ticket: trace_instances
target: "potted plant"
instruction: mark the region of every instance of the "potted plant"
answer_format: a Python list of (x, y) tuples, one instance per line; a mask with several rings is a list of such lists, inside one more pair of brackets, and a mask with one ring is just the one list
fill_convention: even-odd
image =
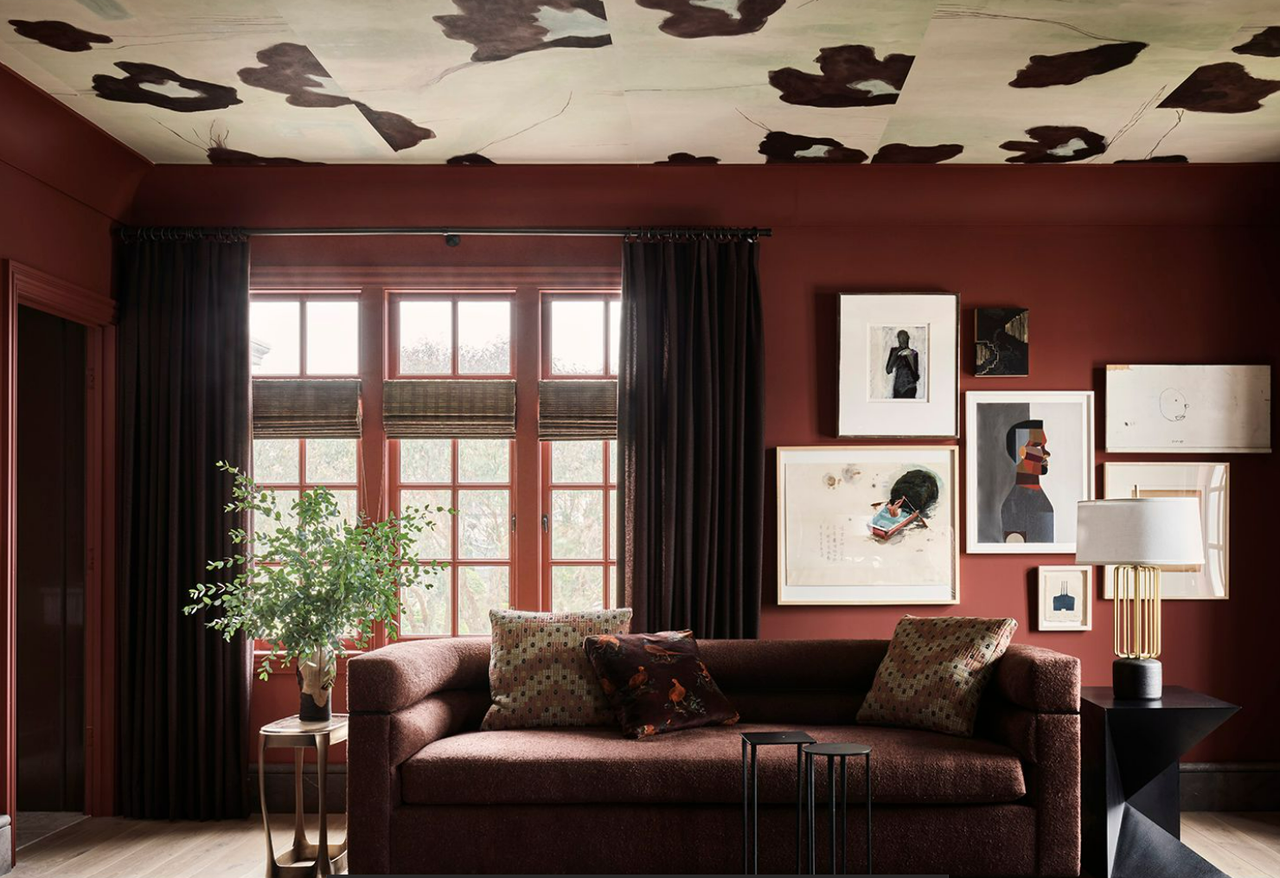
[(447, 565), (440, 561), (420, 562), (412, 549), (419, 534), (436, 526), (432, 514), (454, 513), (443, 507), (422, 510), (411, 508), (377, 522), (363, 517), (355, 524), (345, 521), (332, 492), (324, 487), (310, 488), (283, 510), (273, 491), (262, 488), (235, 466), (219, 461), (218, 468), (234, 476), (232, 499), (224, 511), (253, 513), (256, 527), (253, 533), (238, 527), (228, 531), (238, 553), (208, 562), (207, 570), (235, 574), (228, 580), (197, 585), (189, 591), (193, 602), (184, 611), (189, 615), (206, 608), (217, 612), (206, 624), (230, 639), (238, 632), (271, 645), (258, 667), (260, 678), (266, 680), (274, 661), (294, 662), (300, 690), (300, 720), (327, 721), (331, 715), (331, 691), (336, 675), (336, 661), (349, 647), (367, 648), (377, 623), (384, 625), (391, 640), (396, 638), (401, 589), (433, 586), (433, 577)]

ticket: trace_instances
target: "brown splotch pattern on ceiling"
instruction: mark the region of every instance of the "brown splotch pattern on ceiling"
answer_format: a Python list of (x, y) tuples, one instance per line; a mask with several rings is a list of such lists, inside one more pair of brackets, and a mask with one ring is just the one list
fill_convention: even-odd
[(1008, 141), (1001, 144), (1001, 148), (1019, 153), (1006, 159), (1009, 163), (1061, 163), (1077, 161), (1101, 154), (1106, 150), (1105, 139), (1102, 135), (1080, 126), (1065, 126), (1046, 125), (1027, 128), (1026, 133), (1030, 140), (1023, 141)]
[(18, 35), (35, 41), (45, 46), (64, 52), (83, 52), (91, 50), (95, 44), (108, 44), (113, 42), (112, 38), (106, 35), (80, 29), (66, 22), (53, 20), (28, 21), (22, 20), (10, 20), (9, 23)]
[(455, 0), (460, 14), (434, 16), (449, 38), (468, 42), (475, 48), (470, 60), (478, 62), (501, 61), (528, 52), (553, 48), (601, 48), (612, 44), (603, 0)]
[(769, 71), (769, 83), (780, 92), (780, 99), (787, 103), (813, 107), (868, 107), (895, 103), (906, 82), (913, 60), (912, 56), (894, 53), (888, 55), (882, 60), (877, 57), (875, 49), (864, 45), (844, 45), (821, 49), (815, 60), (821, 71), (820, 75), (809, 73), (790, 67)]
[(832, 138), (804, 136), (773, 130), (759, 143), (758, 152), (766, 157), (766, 163), (823, 163), (858, 164), (867, 161), (867, 153), (857, 148), (850, 148)]
[(1242, 64), (1234, 62), (1221, 62), (1200, 67), (1174, 90), (1159, 106), (1163, 108), (1171, 108), (1210, 113), (1247, 113), (1261, 109), (1263, 99), (1280, 90), (1280, 81), (1257, 78), (1249, 74)]
[(318, 166), (324, 164), (320, 162), (312, 162), (284, 157), (263, 157), (251, 153), (222, 146), (214, 146), (207, 149), (208, 162), (214, 166), (237, 167), (283, 167)]
[(103, 73), (92, 77), (92, 87), (98, 97), (110, 101), (147, 104), (176, 112), (189, 113), (212, 110), (221, 110), (242, 103), (233, 87), (186, 77), (168, 68), (148, 63), (121, 61), (113, 65), (126, 74), (123, 78)]
[(1269, 58), (1280, 58), (1280, 26), (1269, 26), (1254, 34), (1247, 42), (1233, 48), (1232, 51), (1237, 54), (1251, 55)]
[[(1166, 0), (1018, 0), (853, 2), (849, 0), (382, 0), (367, 7), (338, 0), (218, 0), (161, 0), (5, 0), (9, 28), (0, 28), (0, 61), (157, 162), (316, 163), (320, 162), (733, 164), (738, 163), (959, 163), (1277, 161), (1280, 149), (1280, 21), (1267, 22), (1266, 0), (1169, 4)], [(235, 131), (236, 143), (207, 145), (196, 130)]]
[(1038, 88), (1079, 83), (1087, 77), (1101, 75), (1133, 63), (1141, 51), (1148, 46), (1142, 42), (1113, 42), (1078, 51), (1049, 55), (1032, 55), (1026, 67), (1019, 70), (1009, 85), (1016, 88)]
[(702, 0), (635, 0), (641, 7), (666, 12), (669, 16), (660, 22), (659, 29), (664, 33), (685, 39), (721, 36), (735, 36), (757, 32), (764, 27), (770, 16), (782, 8), (786, 0)]

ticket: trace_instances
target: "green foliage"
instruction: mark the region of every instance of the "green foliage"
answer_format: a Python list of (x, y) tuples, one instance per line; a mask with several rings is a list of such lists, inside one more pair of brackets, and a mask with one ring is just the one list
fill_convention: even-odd
[(221, 460), (217, 468), (234, 476), (232, 500), (223, 511), (253, 513), (257, 526), (253, 534), (239, 527), (228, 531), (237, 553), (209, 562), (206, 569), (225, 579), (191, 588), (192, 603), (183, 610), (188, 616), (203, 610), (214, 610), (206, 624), (229, 640), (237, 633), (269, 642), (271, 649), (259, 666), (259, 676), (265, 680), (273, 662), (345, 655), (347, 643), (367, 648), (376, 623), (383, 623), (391, 639), (396, 639), (401, 588), (430, 588), (447, 563), (417, 561), (413, 547), (417, 536), (436, 525), (433, 515), (456, 513), (444, 507), (409, 508), (380, 522), (362, 518), (357, 525), (345, 521), (332, 492), (322, 486), (307, 491), (282, 511), (273, 490), (262, 488), (233, 465)]

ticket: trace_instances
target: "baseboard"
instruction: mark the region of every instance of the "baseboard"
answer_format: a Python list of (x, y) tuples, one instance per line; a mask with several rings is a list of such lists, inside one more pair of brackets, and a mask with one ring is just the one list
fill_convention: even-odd
[[(293, 813), (295, 800), (294, 765), (282, 763), (268, 763), (265, 772), (265, 790), (268, 811), (274, 815)], [(332, 814), (345, 811), (346, 797), (346, 764), (340, 763), (328, 766), (326, 792), (326, 810)], [(308, 763), (304, 767), (303, 791), (304, 809), (309, 813), (315, 813), (318, 807), (318, 786), (315, 763)], [(248, 779), (251, 792), (252, 810), (260, 814), (258, 769), (256, 765), (251, 765)]]
[[(1182, 763), (1180, 774), (1181, 808), (1185, 811), (1280, 811), (1280, 762), (1250, 762), (1246, 763)], [(274, 814), (292, 813), (294, 806), (294, 772), (292, 764), (267, 764), (265, 781), (268, 809)], [(345, 810), (346, 786), (346, 765), (340, 763), (329, 766), (326, 796), (328, 809), (332, 814)], [(318, 788), (314, 764), (308, 764), (304, 776), (304, 807), (311, 813), (317, 808)], [(257, 766), (251, 766), (249, 781), (255, 813), (259, 810)], [(4, 871), (0, 852), (0, 875)], [(4, 826), (0, 833), (8, 832), (10, 827)]]
[(1182, 763), (1180, 773), (1180, 799), (1182, 811), (1280, 811), (1280, 762), (1247, 762), (1243, 763)]

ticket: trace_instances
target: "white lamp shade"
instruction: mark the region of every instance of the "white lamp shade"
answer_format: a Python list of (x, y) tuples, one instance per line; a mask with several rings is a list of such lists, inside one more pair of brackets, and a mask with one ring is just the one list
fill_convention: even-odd
[(1205, 562), (1201, 522), (1200, 501), (1194, 498), (1148, 498), (1083, 501), (1078, 503), (1077, 541), (1076, 560), (1078, 564), (1098, 565), (1113, 564), (1161, 566), (1201, 564)]

